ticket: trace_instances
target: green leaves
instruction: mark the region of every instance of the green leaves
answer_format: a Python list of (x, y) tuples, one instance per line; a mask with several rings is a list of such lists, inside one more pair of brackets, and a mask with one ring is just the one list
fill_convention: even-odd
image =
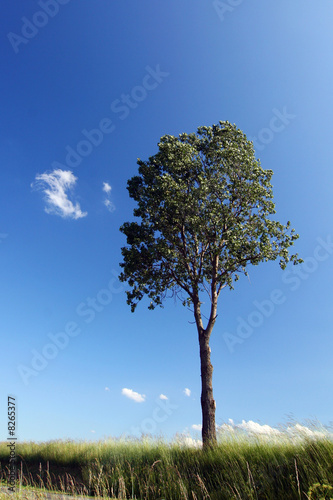
[(178, 137), (164, 135), (158, 145), (158, 152), (146, 161), (138, 160), (139, 170), (137, 175), (128, 181), (129, 196), (138, 202), (134, 214), (141, 222), (124, 223), (120, 230), (127, 236), (127, 246), (122, 249), (123, 260), (120, 280), (128, 282), (132, 290), (126, 293), (133, 312), (138, 302), (146, 295), (151, 299), (150, 309), (162, 304), (168, 290), (183, 290), (187, 297), (182, 302), (186, 305), (197, 300), (200, 292), (207, 292), (212, 300), (216, 301), (221, 290), (226, 286), (232, 288), (240, 273), (246, 272), (246, 265), (280, 258), (280, 266), (284, 269), (290, 260), (296, 265), (300, 260), (297, 255), (289, 256), (288, 249), (298, 237), (288, 222), (285, 226), (269, 217), (275, 213), (271, 181), (273, 171), (263, 170), (255, 156), (253, 145), (238, 128), (226, 121), (210, 127), (199, 127), (196, 134), (182, 134)]

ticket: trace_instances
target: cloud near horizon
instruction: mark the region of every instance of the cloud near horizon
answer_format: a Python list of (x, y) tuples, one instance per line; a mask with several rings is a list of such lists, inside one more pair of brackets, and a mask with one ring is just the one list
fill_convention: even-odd
[(143, 394), (139, 394), (139, 393), (127, 388), (123, 388), (122, 390), (122, 394), (128, 398), (133, 400), (136, 402), (141, 403), (145, 401), (146, 396)]
[[(258, 436), (266, 438), (291, 438), (295, 439), (312, 438), (314, 439), (319, 438), (323, 438), (328, 435), (333, 436), (331, 433), (324, 429), (320, 430), (313, 430), (308, 427), (301, 425), (297, 423), (293, 426), (289, 426), (286, 428), (277, 429), (268, 425), (263, 425), (250, 420), (248, 421), (242, 420), (242, 424), (235, 424), (233, 420), (229, 418), (229, 422), (216, 427), (219, 432), (233, 433), (241, 430), (250, 436)], [(195, 423), (191, 428), (199, 427)]]
[(75, 220), (86, 216), (88, 212), (82, 212), (81, 208), (78, 202), (74, 203), (68, 198), (68, 191), (72, 190), (76, 183), (77, 179), (71, 171), (65, 171), (60, 169), (56, 169), (49, 173), (37, 174), (35, 178), (35, 182), (31, 184), (31, 187), (41, 189), (44, 194), (44, 199), (46, 203), (45, 212), (49, 214), (53, 214), (61, 216), (63, 218), (70, 218)]

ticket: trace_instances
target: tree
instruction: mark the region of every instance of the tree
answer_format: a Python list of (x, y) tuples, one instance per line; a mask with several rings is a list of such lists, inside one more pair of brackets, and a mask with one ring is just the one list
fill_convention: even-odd
[[(285, 226), (269, 217), (275, 213), (271, 183), (272, 171), (262, 169), (256, 158), (252, 142), (248, 141), (244, 133), (228, 122), (219, 121), (219, 125), (199, 127), (197, 133), (163, 136), (158, 143), (159, 151), (147, 161), (138, 160), (139, 174), (130, 179), (127, 186), (130, 196), (138, 204), (133, 213), (141, 222), (125, 222), (120, 229), (127, 237), (127, 246), (123, 247), (120, 280), (126, 281), (131, 288), (127, 293), (127, 301), (133, 313), (138, 302), (146, 295), (150, 298), (149, 310), (161, 305), (169, 290), (182, 301), (184, 306), (192, 307), (199, 338), (202, 392), (201, 397), (203, 446), (211, 446), (216, 443), (215, 402), (213, 398), (211, 352), (209, 341), (217, 316), (217, 306), (220, 293), (226, 287), (232, 288), (240, 273), (247, 275), (246, 266), (280, 258), (280, 265), (283, 270), (290, 260), (295, 264), (302, 262), (297, 254), (289, 256), (288, 249), (298, 237), (288, 221)], [(202, 309), (202, 294), (209, 296), (209, 316), (204, 326)]]

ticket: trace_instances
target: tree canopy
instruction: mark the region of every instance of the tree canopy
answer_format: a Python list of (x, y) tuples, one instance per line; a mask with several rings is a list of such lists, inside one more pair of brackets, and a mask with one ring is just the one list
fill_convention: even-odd
[(120, 279), (127, 282), (133, 289), (127, 292), (127, 301), (133, 311), (145, 294), (150, 298), (150, 309), (162, 304), (166, 291), (171, 290), (178, 295), (180, 291), (185, 292), (182, 299), (184, 305), (193, 303), (200, 292), (207, 292), (211, 299), (214, 293), (218, 296), (225, 286), (232, 288), (240, 273), (247, 273), (247, 264), (257, 265), (261, 262), (279, 258), (282, 270), (290, 260), (295, 264), (301, 261), (297, 255), (289, 255), (288, 249), (298, 237), (288, 221), (285, 225), (272, 219), (275, 209), (271, 184), (272, 170), (263, 170), (255, 156), (253, 145), (235, 125), (220, 121), (218, 125), (199, 127), (197, 133), (163, 136), (158, 145), (159, 151), (147, 161), (138, 160), (139, 174), (128, 181), (129, 194), (138, 204), (133, 214), (142, 221), (124, 223), (120, 229), (126, 236), (128, 246), (122, 248), (123, 261)]

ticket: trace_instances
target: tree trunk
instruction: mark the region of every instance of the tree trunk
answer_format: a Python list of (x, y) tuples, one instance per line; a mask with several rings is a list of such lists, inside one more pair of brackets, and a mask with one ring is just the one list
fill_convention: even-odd
[(209, 334), (205, 333), (207, 332), (203, 330), (199, 336), (200, 351), (201, 373), (202, 390), (201, 397), (201, 403), (203, 420), (202, 425), (202, 439), (204, 448), (211, 447), (216, 445), (216, 429), (215, 418), (216, 404), (213, 395), (212, 379), (213, 371), (213, 367), (210, 360)]
[(213, 294), (214, 300), (212, 304), (210, 317), (206, 330), (203, 326), (201, 314), (199, 296), (194, 296), (194, 314), (198, 332), (200, 351), (201, 381), (202, 389), (201, 396), (202, 418), (202, 435), (203, 447), (206, 448), (215, 446), (217, 442), (216, 435), (215, 413), (216, 409), (216, 404), (213, 395), (212, 379), (213, 369), (210, 358), (211, 350), (209, 346), (209, 341), (216, 318), (217, 299), (214, 289)]

